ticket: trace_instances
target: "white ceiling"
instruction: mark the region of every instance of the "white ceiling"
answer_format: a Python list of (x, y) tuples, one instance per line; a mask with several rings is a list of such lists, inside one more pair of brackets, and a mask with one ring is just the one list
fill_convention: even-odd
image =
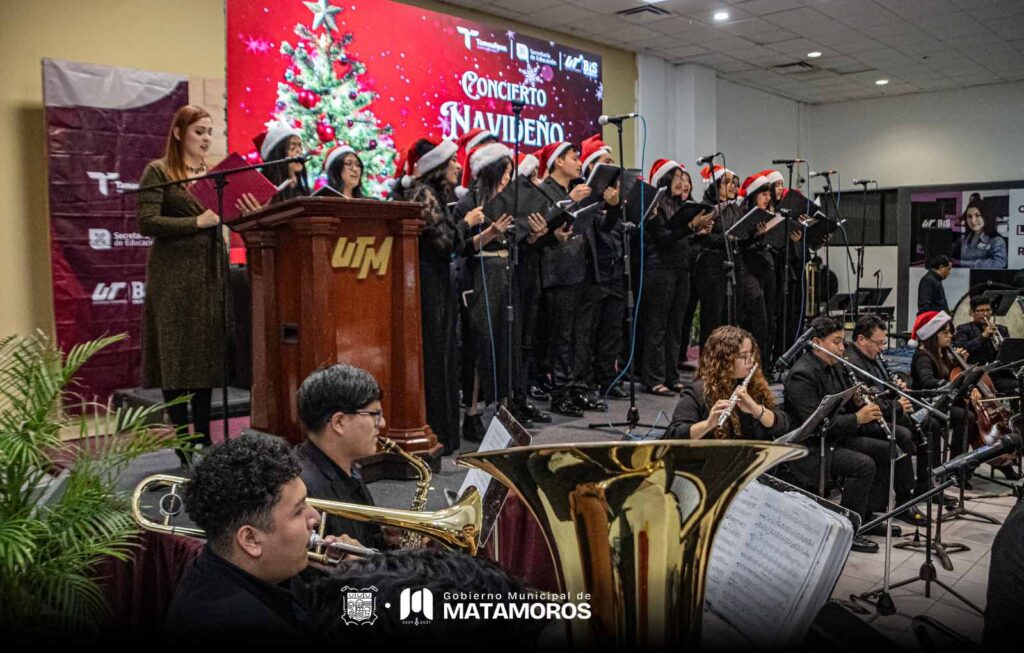
[[(959, 88), (1024, 80), (1024, 0), (667, 0), (651, 3), (640, 0), (443, 0), (454, 4), (637, 52), (651, 53), (674, 63), (695, 63), (714, 68), (721, 78), (803, 102), (819, 103)], [(618, 16), (615, 12), (647, 5), (668, 11), (671, 15)], [(711, 14), (724, 9), (731, 14), (725, 22), (714, 22)], [(807, 59), (807, 52), (822, 51), (821, 58)], [(889, 79), (887, 86), (877, 86), (875, 80)], [(802, 62), (812, 67), (793, 66)]]

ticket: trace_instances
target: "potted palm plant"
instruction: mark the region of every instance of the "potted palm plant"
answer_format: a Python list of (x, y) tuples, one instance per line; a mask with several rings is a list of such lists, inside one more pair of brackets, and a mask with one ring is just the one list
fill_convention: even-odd
[[(98, 628), (107, 612), (95, 575), (98, 567), (108, 556), (122, 561), (131, 556), (139, 530), (132, 519), (126, 496), (116, 490), (118, 476), (140, 455), (169, 447), (180, 447), (186, 439), (165, 427), (155, 427), (168, 403), (141, 407), (121, 407), (86, 401), (75, 395), (75, 375), (94, 354), (127, 336), (123, 334), (83, 343), (63, 354), (46, 335), (14, 336), (0, 339), (0, 630), (73, 632)], [(63, 439), (70, 429), (78, 442)], [(66, 464), (59, 477), (54, 471)]]

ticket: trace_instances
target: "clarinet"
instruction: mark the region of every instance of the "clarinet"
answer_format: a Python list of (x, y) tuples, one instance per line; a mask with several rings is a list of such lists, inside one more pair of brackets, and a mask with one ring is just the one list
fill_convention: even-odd
[(727, 409), (720, 414), (716, 424), (716, 428), (721, 428), (729, 418), (739, 399), (739, 392), (747, 387), (754, 373), (757, 369), (758, 365), (755, 363), (746, 377), (739, 386), (738, 385), (729, 398)]
[[(928, 408), (920, 408), (908, 415), (910, 422), (918, 443), (923, 443), (928, 441), (922, 427), (929, 414)], [(895, 385), (899, 386), (902, 381), (898, 375), (890, 371), (886, 361), (880, 353), (877, 358), (880, 367), (889, 381)]]

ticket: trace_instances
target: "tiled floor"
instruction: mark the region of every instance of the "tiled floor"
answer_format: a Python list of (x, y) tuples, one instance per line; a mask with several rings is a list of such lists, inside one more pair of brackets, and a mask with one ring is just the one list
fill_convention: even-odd
[[(874, 608), (863, 603), (874, 626), (897, 643), (907, 647), (918, 647), (917, 642), (911, 630), (911, 618), (920, 615), (930, 616), (962, 635), (980, 644), (983, 627), (983, 616), (938, 585), (932, 584), (930, 597), (925, 597), (925, 583), (919, 580), (889, 592), (898, 611), (894, 615), (873, 617)], [(942, 524), (942, 540), (947, 543), (958, 542), (970, 546), (970, 551), (951, 554), (952, 572), (943, 568), (937, 558), (933, 558), (938, 578), (983, 610), (985, 606), (991, 545), (999, 526), (966, 519), (957, 519)], [(884, 570), (884, 538), (872, 538), (879, 542), (882, 550), (875, 554), (851, 553), (833, 594), (835, 600), (849, 601), (851, 595), (861, 594), (881, 587)], [(925, 557), (923, 552), (894, 549), (891, 558), (890, 584), (918, 576)], [(967, 508), (1002, 519), (1016, 502), (1012, 496), (967, 501)], [(969, 496), (1004, 491), (1000, 487), (975, 477)], [(909, 536), (894, 539), (894, 543), (911, 540)], [(904, 532), (912, 530), (904, 525)]]

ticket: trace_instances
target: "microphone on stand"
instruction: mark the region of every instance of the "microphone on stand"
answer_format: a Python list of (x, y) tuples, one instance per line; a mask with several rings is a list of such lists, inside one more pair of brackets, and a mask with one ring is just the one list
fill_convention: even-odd
[(721, 155), (721, 152), (717, 152), (713, 154), (700, 157), (697, 161), (698, 166), (706, 164), (710, 162), (717, 156)]
[(838, 172), (835, 170), (827, 170), (825, 171), (820, 171), (818, 172), (812, 171), (809, 173), (809, 177), (812, 178), (823, 176), (828, 177), (826, 176), (832, 175)]
[(805, 347), (812, 336), (813, 328), (808, 328), (783, 355), (778, 358), (775, 364), (775, 368), (780, 372), (787, 369), (792, 365), (794, 360)]
[(603, 126), (609, 124), (616, 124), (621, 123), (625, 120), (634, 118), (640, 115), (640, 113), (632, 113), (613, 115), (601, 115), (598, 119), (598, 123)]
[(773, 159), (772, 162), (773, 165), (785, 164), (802, 163), (807, 162), (803, 159), (797, 158), (791, 159)]
[(877, 180), (863, 179), (854, 179), (852, 183), (855, 185), (862, 185), (877, 184)]
[[(958, 472), (964, 469), (972, 469), (981, 463), (992, 459), (1002, 454), (1016, 452), (1021, 448), (1022, 442), (1021, 436), (1017, 433), (1011, 433), (997, 439), (993, 444), (982, 446), (970, 452), (957, 457), (935, 468), (931, 472), (933, 476), (938, 477)], [(1014, 421), (1014, 430), (1019, 430), (1020, 415)]]

